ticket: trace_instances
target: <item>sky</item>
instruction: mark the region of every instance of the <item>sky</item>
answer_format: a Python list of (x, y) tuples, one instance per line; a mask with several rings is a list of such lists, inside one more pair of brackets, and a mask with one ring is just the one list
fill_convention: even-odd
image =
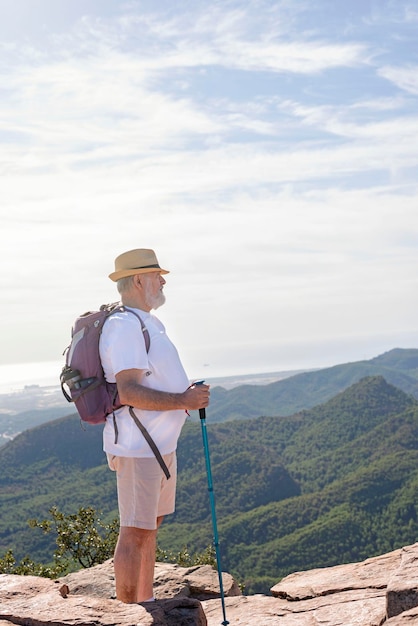
[(417, 277), (418, 235), (418, 5), (415, 0), (226, 0), (218, 1), (0, 0), (0, 101), (1, 335), (0, 372), (19, 376), (61, 362), (75, 317), (119, 297), (109, 276), (117, 254), (135, 248), (154, 248), (162, 266), (168, 268), (165, 305), (157, 313), (177, 347), (190, 378), (312, 368), (371, 358), (394, 348), (418, 348), (418, 300)]

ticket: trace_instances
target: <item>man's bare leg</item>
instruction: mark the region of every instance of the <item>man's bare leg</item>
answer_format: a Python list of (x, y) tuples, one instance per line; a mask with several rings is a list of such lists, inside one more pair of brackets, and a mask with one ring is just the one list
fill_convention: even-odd
[[(163, 520), (163, 516), (157, 518), (156, 524), (158, 528), (153, 533), (148, 536), (146, 540), (146, 545), (141, 557), (141, 567), (139, 572), (137, 602), (143, 602), (149, 600), (153, 597), (153, 585), (156, 557), (157, 531)], [(146, 576), (143, 575), (147, 572)]]
[(149, 600), (153, 595), (153, 583), (155, 562), (156, 530), (149, 530), (132, 527), (121, 527), (114, 557), (114, 564), (117, 600), (127, 603), (135, 603)]
[(163, 519), (161, 516), (157, 521), (157, 529), (153, 530), (142, 529), (133, 527), (121, 527), (114, 557), (114, 564), (117, 599), (127, 603), (134, 603), (146, 601), (153, 597), (153, 586), (156, 552), (156, 544), (157, 530)]

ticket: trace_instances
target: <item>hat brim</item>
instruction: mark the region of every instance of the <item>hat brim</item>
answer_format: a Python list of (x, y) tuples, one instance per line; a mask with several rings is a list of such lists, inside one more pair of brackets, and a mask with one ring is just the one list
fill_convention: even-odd
[(110, 279), (115, 282), (122, 278), (134, 275), (147, 273), (154, 272), (158, 272), (161, 274), (168, 274), (170, 271), (157, 267), (159, 268), (142, 268), (122, 270), (116, 271), (108, 275)]

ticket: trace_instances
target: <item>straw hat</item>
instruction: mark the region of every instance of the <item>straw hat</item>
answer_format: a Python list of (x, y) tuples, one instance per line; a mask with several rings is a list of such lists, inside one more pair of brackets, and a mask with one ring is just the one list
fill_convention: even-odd
[(159, 265), (157, 258), (154, 251), (150, 249), (136, 249), (120, 254), (115, 260), (115, 271), (109, 275), (109, 278), (115, 282), (122, 278), (133, 275), (157, 271), (163, 274), (169, 273), (168, 270), (162, 269)]

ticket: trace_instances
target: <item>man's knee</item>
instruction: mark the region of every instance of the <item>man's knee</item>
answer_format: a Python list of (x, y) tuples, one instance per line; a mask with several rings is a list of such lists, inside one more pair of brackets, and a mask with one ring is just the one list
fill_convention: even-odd
[(157, 533), (157, 529), (146, 529), (134, 527), (121, 527), (119, 537), (120, 541), (127, 545), (132, 543), (140, 546), (148, 541), (154, 537)]

